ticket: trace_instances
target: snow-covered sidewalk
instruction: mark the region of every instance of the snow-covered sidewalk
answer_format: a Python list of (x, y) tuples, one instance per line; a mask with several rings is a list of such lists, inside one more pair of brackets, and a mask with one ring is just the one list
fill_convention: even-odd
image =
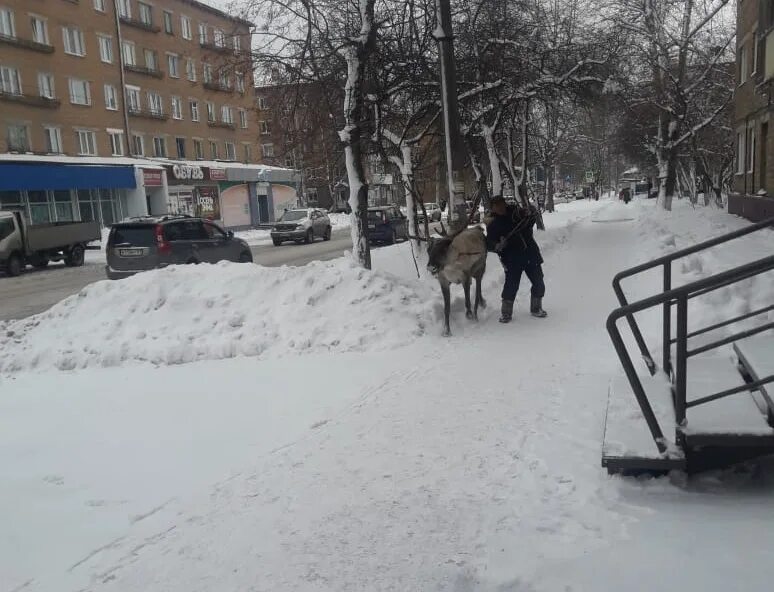
[[(536, 320), (525, 314), (526, 277), (512, 325), (496, 323), (502, 272), (496, 259), (490, 258), (484, 293), (490, 304), (476, 325), (464, 319), (460, 290), (455, 291), (451, 339), (441, 339), (438, 321), (439, 290), (431, 280), (409, 281), (414, 270), (407, 244), (374, 252), (379, 282), (400, 275), (398, 285), (434, 302), (430, 310), (410, 300), (372, 309), (391, 319), (425, 312), (407, 346), (383, 351), (367, 339), (347, 353), (317, 349), (312, 356), (287, 349), (279, 359), (241, 358), (153, 368), (129, 357), (124, 367), (73, 372), (16, 373), (0, 380), (0, 470), (11, 485), (0, 490), (0, 505), (7, 516), (0, 545), (1, 590), (149, 592), (435, 590), (471, 591), (642, 590), (765, 590), (770, 586), (769, 551), (774, 545), (772, 483), (768, 477), (704, 478), (682, 489), (666, 479), (643, 482), (608, 477), (598, 465), (608, 384), (619, 371), (603, 322), (615, 303), (609, 281), (617, 271), (674, 246), (742, 224), (720, 213), (677, 212), (669, 218), (644, 204), (571, 203), (545, 218), (550, 230), (537, 235), (545, 255), (548, 319)], [(296, 302), (302, 320), (314, 314), (315, 303)], [(644, 295), (658, 285), (653, 277), (632, 287)], [(698, 273), (698, 262), (675, 272), (683, 280)], [(375, 329), (368, 317), (363, 333)]]

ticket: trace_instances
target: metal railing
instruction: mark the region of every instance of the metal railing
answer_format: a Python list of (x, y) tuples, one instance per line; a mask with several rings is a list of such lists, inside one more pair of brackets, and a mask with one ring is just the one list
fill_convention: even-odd
[[(628, 301), (621, 285), (622, 280), (658, 267), (663, 267), (663, 276), (662, 283), (664, 293), (672, 290), (672, 262), (676, 260), (766, 228), (774, 228), (774, 217), (759, 222), (720, 236), (628, 269), (617, 274), (613, 280), (613, 288), (621, 307), (627, 307)], [(675, 342), (671, 337), (671, 310), (672, 302), (668, 300), (663, 302), (663, 329), (662, 368), (667, 375), (671, 375), (671, 344)], [(641, 354), (651, 374), (655, 374), (657, 367), (647, 346), (637, 323), (632, 314), (628, 314), (626, 318)]]
[(754, 328), (739, 332), (692, 350), (687, 350), (689, 338), (771, 310), (774, 305), (768, 306), (748, 314), (688, 333), (688, 300), (774, 269), (774, 255), (735, 268), (664, 292), (621, 307), (612, 312), (608, 318), (606, 326), (633, 392), (659, 451), (663, 453), (667, 450), (667, 443), (618, 327), (618, 320), (625, 318), (636, 327), (633, 314), (661, 305), (668, 306), (675, 304), (677, 308), (676, 336), (673, 340), (670, 333), (666, 332), (665, 345), (676, 344), (676, 358), (673, 376), (673, 388), (675, 415), (678, 430), (685, 425), (686, 409), (745, 391), (751, 391), (774, 381), (774, 375), (687, 402), (687, 361), (691, 357), (767, 330), (774, 327), (774, 323), (765, 323)]

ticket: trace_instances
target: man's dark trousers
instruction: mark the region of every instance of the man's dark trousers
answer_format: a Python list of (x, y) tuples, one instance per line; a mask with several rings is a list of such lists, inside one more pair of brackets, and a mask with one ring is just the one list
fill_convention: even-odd
[(522, 273), (526, 274), (532, 284), (531, 291), (532, 298), (543, 298), (545, 294), (545, 286), (541, 263), (531, 262), (525, 253), (520, 253), (514, 256), (508, 257), (503, 261), (505, 272), (505, 282), (501, 296), (503, 300), (514, 301), (519, 288)]

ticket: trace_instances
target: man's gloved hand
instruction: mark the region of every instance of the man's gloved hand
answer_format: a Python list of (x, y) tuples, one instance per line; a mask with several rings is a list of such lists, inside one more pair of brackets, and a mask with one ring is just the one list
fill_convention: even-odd
[(506, 237), (501, 237), (498, 242), (495, 246), (494, 251), (499, 254), (500, 253), (504, 250), (507, 243)]

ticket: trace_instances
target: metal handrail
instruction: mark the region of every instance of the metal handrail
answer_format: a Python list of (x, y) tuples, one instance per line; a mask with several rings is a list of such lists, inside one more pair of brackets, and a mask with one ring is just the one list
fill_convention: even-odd
[[(634, 314), (659, 305), (677, 303), (677, 353), (675, 383), (675, 413), (678, 426), (684, 423), (687, 404), (686, 399), (688, 350), (687, 349), (687, 302), (695, 295), (705, 293), (774, 269), (774, 256), (769, 256), (735, 268), (663, 292), (617, 308), (608, 316), (606, 327), (636, 399), (659, 451), (663, 454), (667, 449), (667, 444), (625, 344), (617, 323), (621, 318), (633, 319)], [(750, 384), (739, 390), (750, 390)], [(671, 338), (665, 341), (669, 345)]]
[[(614, 291), (622, 308), (629, 304), (621, 286), (622, 280), (663, 265), (663, 292), (671, 291), (671, 263), (675, 260), (724, 243), (766, 228), (774, 228), (774, 216), (729, 233), (714, 238), (622, 271), (615, 275), (612, 283)], [(671, 302), (666, 300), (663, 304), (663, 332), (662, 369), (669, 375), (671, 371)], [(632, 314), (627, 314), (626, 318), (641, 354), (651, 374), (655, 375), (656, 365), (642, 335), (638, 325)]]

